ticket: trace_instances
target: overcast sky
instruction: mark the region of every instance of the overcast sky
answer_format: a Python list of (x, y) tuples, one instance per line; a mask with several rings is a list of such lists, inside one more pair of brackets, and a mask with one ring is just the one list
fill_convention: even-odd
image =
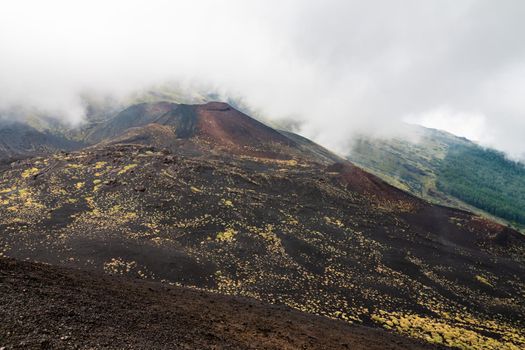
[(307, 0), (252, 1), (248, 0), (124, 1), (4, 1), (0, 6), (0, 108), (5, 109), (18, 104), (34, 106), (72, 120), (81, 120), (83, 113), (78, 94), (86, 90), (112, 94), (123, 94), (154, 84), (170, 81), (210, 86), (224, 93), (243, 97), (251, 106), (274, 118), (293, 118), (302, 121), (301, 133), (341, 152), (354, 132), (384, 133), (399, 129), (399, 122), (406, 121), (444, 129), (495, 147), (516, 156), (525, 153), (525, 0), (472, 1), (466, 0), (399, 0), (395, 1)]

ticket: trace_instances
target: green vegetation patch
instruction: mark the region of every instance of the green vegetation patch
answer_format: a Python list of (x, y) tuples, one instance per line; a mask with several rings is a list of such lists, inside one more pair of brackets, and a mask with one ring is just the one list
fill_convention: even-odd
[(521, 225), (525, 225), (525, 165), (507, 159), (502, 153), (476, 146), (468, 147), (451, 147), (446, 157), (442, 162), (438, 172), (437, 185), (440, 190), (456, 197), (491, 214)]

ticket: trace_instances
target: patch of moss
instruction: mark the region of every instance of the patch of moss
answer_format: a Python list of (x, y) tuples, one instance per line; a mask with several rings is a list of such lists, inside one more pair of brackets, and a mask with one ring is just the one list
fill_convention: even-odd
[(34, 167), (27, 169), (23, 171), (21, 175), (23, 179), (24, 178), (28, 178), (37, 174), (40, 170), (38, 168)]
[(234, 240), (237, 233), (233, 228), (227, 228), (225, 231), (217, 233), (216, 240), (220, 242), (230, 242)]
[(118, 173), (116, 174), (121, 175), (136, 167), (139, 164), (132, 163), (134, 164), (129, 164), (125, 166), (119, 171), (118, 172)]

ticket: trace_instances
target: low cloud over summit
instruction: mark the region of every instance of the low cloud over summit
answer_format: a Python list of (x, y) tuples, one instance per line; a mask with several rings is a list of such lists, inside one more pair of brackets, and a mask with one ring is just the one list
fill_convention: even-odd
[(452, 131), (517, 156), (525, 153), (525, 106), (522, 101), (525, 90), (525, 47), (523, 43), (525, 4), (520, 1), (323, 1), (193, 1), (185, 3), (166, 1), (92, 1), (79, 4), (66, 1), (21, 1), (2, 6), (0, 14), (0, 109), (7, 111), (14, 107), (35, 108), (73, 122), (81, 121), (85, 112), (81, 97), (85, 92), (121, 97), (150, 86), (174, 81), (184, 87), (206, 89), (223, 96), (242, 96), (245, 103), (270, 118), (298, 120), (302, 133), (334, 149), (343, 149), (354, 132), (367, 132), (381, 135), (398, 129), (401, 122), (408, 121)]

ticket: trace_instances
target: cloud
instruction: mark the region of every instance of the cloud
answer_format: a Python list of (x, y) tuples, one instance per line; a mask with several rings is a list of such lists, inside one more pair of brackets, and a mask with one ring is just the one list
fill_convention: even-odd
[[(519, 0), (492, 1), (448, 0), (355, 1), (349, 0), (283, 0), (278, 2), (229, 0), (163, 1), (159, 0), (93, 1), (88, 2), (19, 0), (3, 6), (0, 15), (0, 109), (20, 105), (36, 107), (72, 121), (82, 119), (82, 105), (79, 96), (86, 91), (122, 96), (147, 86), (172, 81), (187, 86), (206, 87), (225, 96), (242, 96), (244, 101), (271, 118), (299, 120), (301, 133), (342, 152), (355, 132), (379, 133), (398, 129), (405, 118), (424, 120), (434, 115), (434, 124), (453, 132), (458, 125), (468, 132), (470, 125), (482, 142), (516, 155), (525, 153), (525, 105), (521, 102), (525, 91), (525, 45), (521, 42), (525, 28), (525, 3)], [(483, 124), (472, 125), (472, 116), (483, 116)]]
[(417, 124), (430, 128), (443, 130), (447, 130), (455, 135), (463, 137), (473, 141), (478, 141), (483, 140), (488, 143), (494, 142), (494, 135), (492, 135), (488, 129), (485, 115), (479, 114), (458, 113), (453, 111), (446, 107), (444, 107), (415, 116), (407, 116), (404, 120), (406, 123)]

